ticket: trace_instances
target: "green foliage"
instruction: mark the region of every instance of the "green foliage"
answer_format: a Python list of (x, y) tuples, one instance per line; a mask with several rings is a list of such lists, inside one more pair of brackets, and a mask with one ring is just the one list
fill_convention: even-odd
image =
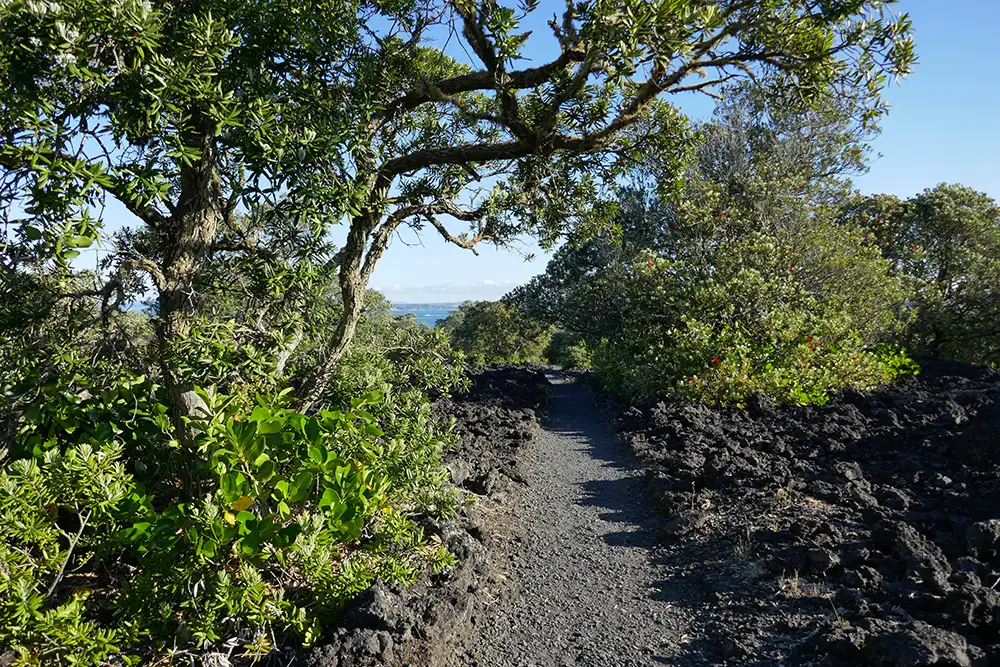
[(121, 463), (122, 448), (118, 445), (107, 445), (100, 449), (84, 444), (63, 451), (51, 450), (42, 457), (6, 461), (0, 473), (0, 590), (0, 644), (17, 651), (23, 664), (95, 665), (135, 635), (130, 623), (108, 628), (94, 622), (90, 600), (101, 595), (95, 566), (106, 557), (114, 535), (122, 528), (121, 509), (135, 494), (132, 480)]
[[(288, 396), (260, 397), (248, 411), (236, 397), (201, 391), (205, 405), (193, 451), (186, 451), (173, 466), (165, 465), (172, 447), (165, 433), (128, 427), (154, 421), (167, 410), (153, 398), (157, 388), (139, 378), (94, 397), (48, 410), (23, 429), (20, 448), (29, 454), (5, 461), (0, 477), (0, 590), (5, 621), (0, 626), (0, 641), (20, 651), (27, 664), (96, 664), (109, 654), (144, 643), (162, 651), (176, 642), (201, 648), (234, 637), (251, 653), (266, 654), (275, 635), (311, 644), (321, 636), (323, 625), (350, 597), (376, 580), (412, 584), (420, 572), (453, 563), (451, 555), (424, 539), (414, 520), (419, 514), (448, 512), (456, 499), (438, 490), (444, 475), (439, 456), (449, 437), (445, 428), (437, 427), (415, 399), (393, 407), (377, 391), (350, 401), (348, 408), (306, 416), (281, 406)], [(151, 405), (151, 416), (137, 409), (130, 422), (115, 426), (116, 406), (122, 401)], [(373, 410), (395, 415), (396, 437), (389, 437), (376, 425)], [(29, 445), (40, 442), (47, 445), (41, 457), (30, 453)], [(125, 457), (127, 449), (146, 451), (150, 457)], [(415, 442), (402, 439), (411, 433), (425, 434)], [(149, 439), (146, 447), (136, 447), (136, 438)]]
[(554, 333), (545, 354), (548, 361), (563, 368), (585, 370), (590, 369), (592, 365), (592, 352), (585, 337), (579, 333), (564, 331)]
[(772, 109), (754, 92), (738, 88), (704, 131), (696, 162), (679, 191), (623, 190), (614, 232), (562, 247), (544, 274), (510, 296), (512, 300), (532, 314), (559, 325), (585, 340), (593, 367), (607, 384), (629, 395), (660, 396), (740, 404), (756, 392), (794, 403), (821, 403), (839, 387), (871, 388), (912, 369), (895, 348), (912, 315), (905, 307), (913, 298), (912, 286), (868, 238), (869, 232), (836, 219), (850, 187), (844, 176), (862, 169), (869, 130), (851, 120), (850, 106), (833, 101), (800, 115), (791, 108)]
[[(276, 637), (283, 644), (316, 642), (344, 603), (377, 579), (409, 585), (423, 572), (448, 566), (455, 559), (423, 534), (418, 522), (421, 516), (454, 516), (462, 498), (441, 487), (448, 477), (440, 455), (454, 440), (449, 425), (434, 420), (428, 399), (464, 387), (467, 382), (442, 332), (390, 315), (385, 299), (374, 293), (358, 338), (330, 386), (326, 405), (345, 407), (305, 415), (288, 408), (291, 389), (277, 390), (265, 364), (251, 367), (220, 349), (204, 351), (204, 369), (219, 369), (218, 384), (199, 391), (202, 406), (190, 423), (196, 435), (189, 444), (176, 438), (168, 412), (169, 393), (155, 377), (129, 375), (115, 350), (103, 345), (99, 317), (85, 316), (75, 339), (62, 340), (52, 334), (65, 324), (66, 313), (58, 308), (39, 314), (39, 327), (28, 331), (11, 326), (4, 349), (62, 350), (54, 366), (42, 372), (31, 365), (8, 388), (9, 450), (0, 463), (0, 577), (0, 643), (18, 650), (25, 664), (99, 664), (110, 654), (210, 647), (235, 640), (250, 657), (267, 655)], [(214, 336), (228, 346), (234, 330), (216, 325)], [(289, 363), (293, 371), (313, 353), (305, 341), (301, 358)], [(242, 391), (222, 393), (222, 382)]]
[(796, 275), (810, 271), (788, 246), (772, 236), (754, 233), (724, 245), (707, 260), (712, 273), (704, 273), (682, 261), (668, 260), (650, 253), (642, 254), (636, 263), (613, 274), (621, 288), (624, 317), (614, 339), (603, 338), (594, 355), (594, 366), (609, 385), (630, 395), (679, 397), (683, 399), (742, 404), (753, 394), (766, 394), (782, 401), (802, 404), (823, 403), (831, 391), (847, 386), (869, 389), (894, 378), (905, 366), (899, 358), (864, 339), (859, 330), (860, 313), (835, 300), (816, 298)]
[[(308, 644), (320, 637), (320, 620), (334, 613), (353, 594), (369, 586), (376, 578), (409, 584), (426, 563), (449, 563), (445, 552), (427, 547), (407, 512), (407, 495), (387, 473), (385, 450), (393, 447), (365, 408), (382, 400), (377, 394), (352, 401), (349, 409), (306, 416), (280, 407), (280, 399), (261, 400), (249, 414), (237, 408), (232, 398), (205, 393), (207, 415), (195, 424), (200, 432), (197, 442), (205, 498), (142, 516), (124, 532), (131, 549), (138, 552), (142, 570), (124, 589), (117, 606), (122, 614), (135, 619), (156, 638), (164, 639), (188, 633), (194, 645), (207, 645), (230, 636), (239, 636), (249, 646), (276, 633), (294, 635)], [(193, 596), (188, 586), (193, 577), (204, 581), (203, 589)], [(294, 589), (283, 582), (295, 579)]]
[(497, 363), (536, 363), (542, 361), (554, 331), (553, 327), (529, 315), (519, 306), (501, 301), (470, 301), (464, 303), (440, 323), (440, 328), (448, 334), (453, 346), (464, 353), (471, 363), (478, 365)]
[(915, 320), (909, 334), (910, 346), (921, 352), (940, 352), (950, 357), (976, 363), (996, 365), (1000, 359), (1000, 207), (988, 196), (961, 185), (942, 184), (904, 201), (885, 195), (858, 197), (847, 203), (840, 216), (845, 223), (862, 226), (871, 239), (893, 263), (895, 270), (913, 285), (914, 296), (910, 306)]

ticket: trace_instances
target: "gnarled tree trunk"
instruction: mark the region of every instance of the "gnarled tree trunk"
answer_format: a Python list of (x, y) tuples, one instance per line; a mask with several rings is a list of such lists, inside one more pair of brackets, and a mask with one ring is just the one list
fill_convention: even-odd
[(222, 214), (222, 194), (216, 167), (216, 145), (208, 120), (196, 114), (194, 123), (196, 130), (190, 141), (199, 148), (199, 159), (192, 165), (182, 167), (180, 198), (175, 213), (164, 222), (166, 229), (161, 230), (164, 246), (162, 281), (159, 291), (160, 320), (158, 332), (160, 362), (170, 397), (172, 421), (178, 435), (183, 441), (190, 438), (189, 428), (184, 420), (204, 405), (188, 380), (175, 370), (178, 353), (176, 346), (180, 339), (189, 334), (196, 307), (194, 288), (198, 276), (215, 240)]

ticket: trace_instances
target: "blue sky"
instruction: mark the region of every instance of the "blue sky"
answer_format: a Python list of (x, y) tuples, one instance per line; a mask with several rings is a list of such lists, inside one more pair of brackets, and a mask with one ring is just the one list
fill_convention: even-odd
[[(900, 0), (896, 10), (912, 15), (919, 62), (913, 74), (888, 91), (887, 98), (892, 108), (872, 146), (882, 156), (873, 163), (869, 173), (856, 179), (856, 186), (864, 192), (892, 193), (905, 197), (942, 182), (960, 182), (1000, 199), (1000, 71), (996, 66), (996, 30), (1000, 23), (1000, 0)], [(483, 247), (478, 258), (425, 232), (419, 247), (407, 247), (396, 239), (373, 275), (372, 284), (395, 302), (458, 301), (466, 299), (495, 299), (544, 270), (546, 258), (542, 254), (528, 264), (517, 253)], [(685, 100), (681, 105), (690, 114), (701, 117), (710, 107), (705, 102)], [(404, 234), (403, 239), (410, 243), (416, 241), (412, 234)], [(525, 248), (538, 252), (529, 242)]]

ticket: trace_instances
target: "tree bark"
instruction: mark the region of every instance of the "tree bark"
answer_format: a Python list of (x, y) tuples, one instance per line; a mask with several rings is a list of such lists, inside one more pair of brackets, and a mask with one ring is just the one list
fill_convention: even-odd
[(195, 112), (192, 121), (194, 128), (188, 142), (199, 147), (199, 158), (195, 163), (181, 167), (181, 191), (176, 213), (167, 220), (163, 231), (164, 251), (162, 272), (163, 280), (159, 295), (160, 319), (158, 335), (161, 366), (170, 397), (172, 421), (179, 438), (183, 441), (191, 439), (190, 429), (183, 418), (192, 416), (204, 403), (193, 391), (193, 385), (175, 369), (178, 355), (177, 342), (190, 333), (193, 316), (196, 312), (195, 283), (216, 237), (221, 217), (222, 192), (216, 168), (216, 153), (215, 138), (207, 119)]
[(366, 219), (360, 217), (353, 220), (347, 240), (342, 252), (339, 277), (343, 310), (340, 320), (325, 348), (317, 370), (307, 379), (297, 408), (303, 412), (311, 411), (321, 398), (337, 366), (353, 339), (364, 308), (364, 293), (367, 281), (363, 277), (363, 265), (370, 229)]
[(343, 312), (339, 323), (324, 349), (319, 365), (303, 387), (297, 407), (302, 413), (312, 410), (321, 399), (337, 367), (353, 340), (359, 323), (364, 311), (366, 289), (375, 266), (387, 247), (392, 234), (402, 218), (393, 215), (383, 220), (379, 214), (367, 213), (352, 220), (350, 232), (342, 252), (339, 277), (343, 307)]

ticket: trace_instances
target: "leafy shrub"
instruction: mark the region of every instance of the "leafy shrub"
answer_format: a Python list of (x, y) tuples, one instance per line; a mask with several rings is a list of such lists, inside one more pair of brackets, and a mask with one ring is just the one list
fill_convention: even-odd
[(107, 628), (93, 620), (91, 599), (100, 597), (98, 574), (81, 576), (80, 569), (104, 561), (122, 525), (123, 508), (135, 493), (131, 477), (123, 470), (121, 445), (108, 445), (100, 449), (84, 444), (61, 451), (51, 449), (43, 456), (6, 461), (0, 473), (0, 624), (0, 645), (16, 650), (23, 664), (94, 664), (118, 649), (119, 642), (134, 638), (134, 629), (128, 624)]
[(472, 301), (464, 303), (440, 324), (440, 328), (449, 334), (452, 346), (464, 353), (472, 364), (541, 362), (555, 329), (550, 325), (530, 316), (519, 305), (502, 301)]
[[(208, 648), (234, 641), (248, 657), (260, 657), (282, 644), (315, 642), (345, 602), (378, 579), (408, 585), (422, 572), (447, 566), (455, 559), (422, 533), (421, 517), (454, 515), (462, 498), (441, 486), (447, 477), (440, 455), (455, 440), (449, 426), (433, 419), (429, 398), (463, 388), (467, 382), (444, 333), (390, 315), (373, 294), (373, 308), (360, 326), (358, 338), (329, 385), (326, 405), (344, 407), (306, 415), (289, 407), (290, 389), (279, 390), (266, 358), (260, 366), (240, 367), (239, 342), (220, 324), (213, 335), (226, 350), (203, 351), (213, 362), (193, 370), (221, 385), (244, 390), (225, 393), (217, 386), (198, 391), (202, 409), (190, 423), (195, 435), (190, 442), (176, 437), (168, 410), (168, 393), (155, 376), (129, 374), (116, 353), (105, 357), (91, 316), (83, 335), (67, 341), (55, 335), (64, 316), (58, 309), (41, 314), (35, 333), (10, 328), (3, 351), (50, 349), (58, 366), (24, 373), (7, 387), (7, 414), (13, 425), (7, 451), (0, 459), (0, 645), (16, 650), (25, 664), (97, 664), (118, 652), (126, 662), (149, 659), (166, 650)], [(192, 346), (203, 346), (208, 338), (193, 330)], [(309, 360), (300, 358), (288, 362), (293, 373)]]
[(988, 196), (961, 185), (942, 184), (904, 201), (886, 194), (855, 198), (844, 207), (840, 217), (844, 223), (862, 227), (870, 239), (893, 264), (894, 270), (912, 284), (913, 294), (909, 306), (913, 319), (908, 338), (909, 345), (921, 352), (941, 352), (950, 357), (970, 362), (995, 365), (1000, 362), (1000, 219), (1000, 207)]
[(554, 333), (546, 352), (546, 359), (551, 363), (565, 368), (585, 370), (591, 368), (592, 362), (592, 353), (584, 336), (578, 333), (563, 331)]
[[(199, 423), (198, 452), (209, 472), (203, 483), (210, 495), (203, 500), (153, 513), (132, 526), (128, 535), (132, 548), (149, 555), (145, 571), (128, 585), (122, 603), (158, 636), (169, 637), (186, 630), (198, 645), (237, 635), (266, 654), (264, 642), (275, 631), (292, 634), (309, 643), (320, 637), (319, 621), (336, 611), (351, 595), (369, 586), (376, 577), (403, 583), (412, 582), (425, 560), (441, 566), (450, 561), (443, 551), (426, 548), (386, 467), (386, 451), (393, 448), (365, 408), (381, 400), (377, 394), (352, 401), (350, 409), (307, 416), (280, 407), (278, 401), (261, 401), (249, 415), (233, 408), (231, 398), (204, 394), (209, 413)], [(205, 581), (203, 593), (193, 597), (188, 590), (192, 565)], [(160, 602), (161, 610), (143, 603), (150, 598)]]
[[(828, 208), (813, 205), (773, 183), (759, 184), (757, 196), (750, 199), (743, 190), (735, 197), (712, 182), (691, 180), (680, 202), (657, 209), (636, 196), (625, 200), (626, 229), (639, 229), (638, 243), (622, 243), (620, 250), (564, 288), (560, 303), (564, 322), (570, 322), (591, 348), (594, 368), (609, 386), (630, 395), (661, 396), (741, 404), (753, 393), (769, 394), (779, 400), (805, 404), (825, 402), (829, 392), (845, 386), (872, 388), (907, 370), (891, 347), (905, 326), (904, 306), (910, 297), (908, 286), (862, 230), (834, 222)], [(648, 232), (650, 222), (659, 227), (657, 234)]]
[[(102, 398), (92, 397), (41, 415), (21, 433), (26, 457), (5, 461), (0, 477), (0, 588), (5, 622), (0, 624), (0, 641), (18, 650), (26, 664), (92, 664), (141, 640), (162, 648), (177, 640), (197, 647), (236, 637), (251, 655), (267, 654), (272, 637), (293, 636), (308, 644), (321, 636), (320, 622), (376, 579), (410, 584), (425, 567), (440, 568), (454, 561), (448, 553), (426, 541), (413, 518), (428, 507), (420, 495), (434, 492), (442, 479), (438, 457), (442, 442), (421, 460), (424, 469), (401, 475), (407, 442), (386, 437), (367, 408), (382, 406), (384, 398), (376, 392), (350, 402), (350, 408), (307, 416), (282, 407), (284, 397), (262, 398), (247, 412), (234, 397), (200, 392), (206, 406), (203, 418), (192, 423), (198, 430), (194, 451), (185, 452), (187, 478), (169, 479), (165, 467), (150, 475), (149, 458), (124, 458), (128, 429), (101, 430), (113, 422), (113, 397), (155, 388), (139, 378)], [(85, 426), (110, 401), (112, 405), (95, 430)], [(165, 433), (148, 433), (154, 443), (170, 450)], [(154, 407), (152, 424), (165, 410)], [(61, 429), (60, 438), (41, 437)], [(126, 465), (143, 472), (129, 475)]]
[(614, 341), (604, 338), (594, 355), (594, 366), (609, 385), (628, 394), (743, 404), (754, 393), (766, 394), (783, 401), (805, 404), (825, 402), (829, 392), (844, 386), (870, 388), (887, 381), (907, 368), (890, 351), (865, 342), (851, 316), (836, 303), (820, 300), (804, 289), (790, 269), (795, 261), (784, 245), (765, 235), (751, 235), (741, 242), (730, 244), (710, 276), (699, 277), (688, 266), (648, 254), (616, 276), (624, 288), (627, 312), (624, 326)]

